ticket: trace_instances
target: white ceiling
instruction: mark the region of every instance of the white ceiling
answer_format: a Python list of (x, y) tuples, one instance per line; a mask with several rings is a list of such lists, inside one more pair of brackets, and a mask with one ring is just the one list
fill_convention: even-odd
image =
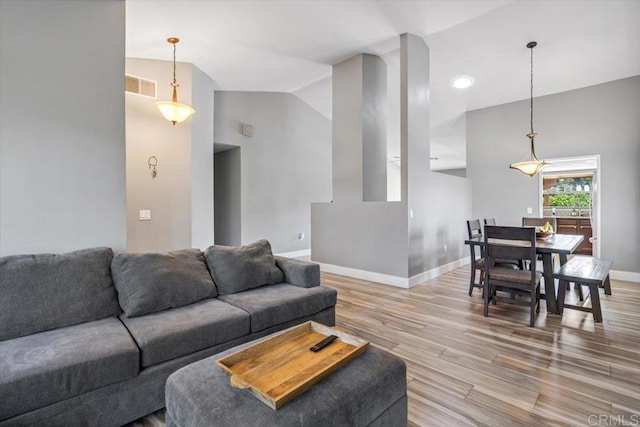
[[(126, 0), (127, 56), (167, 60), (171, 59), (171, 50), (165, 39), (170, 36), (181, 37), (176, 59), (195, 64), (214, 80), (218, 89), (224, 90), (293, 92), (331, 75), (331, 65), (360, 52), (384, 55), (398, 48), (398, 35), (408, 32), (423, 36), (431, 51), (432, 156), (440, 159), (431, 165), (435, 169), (465, 167), (464, 111), (529, 98), (529, 50), (524, 45), (534, 39), (539, 43), (534, 52), (535, 82), (534, 95), (538, 96), (570, 90), (640, 74), (640, 0), (557, 0), (357, 1), (192, 1)], [(450, 79), (459, 74), (472, 75), (475, 85), (465, 90), (452, 89)]]

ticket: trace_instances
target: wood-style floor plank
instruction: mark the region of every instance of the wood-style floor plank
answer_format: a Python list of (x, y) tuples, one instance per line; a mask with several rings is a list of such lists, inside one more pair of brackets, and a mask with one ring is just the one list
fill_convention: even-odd
[[(490, 307), (489, 318), (483, 317), (483, 302), (479, 290), (468, 296), (469, 268), (463, 267), (407, 290), (322, 272), (322, 284), (337, 289), (336, 324), (348, 332), (366, 339), (404, 359), (407, 363), (409, 426), (495, 425), (589, 425), (598, 420), (633, 422), (640, 413), (640, 283), (611, 280), (612, 296), (600, 294), (604, 321), (595, 324), (591, 313), (566, 310), (564, 316), (548, 315), (543, 304), (534, 329), (528, 327), (528, 308), (501, 303)], [(570, 301), (576, 301), (577, 296), (573, 290), (566, 295)]]

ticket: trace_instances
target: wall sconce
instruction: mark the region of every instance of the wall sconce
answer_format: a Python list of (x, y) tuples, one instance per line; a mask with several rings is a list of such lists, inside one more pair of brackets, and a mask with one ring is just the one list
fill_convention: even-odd
[(151, 174), (152, 178), (155, 178), (157, 174), (156, 167), (158, 163), (158, 161), (156, 157), (155, 156), (151, 156), (148, 160), (148, 167), (150, 171), (151, 169)]

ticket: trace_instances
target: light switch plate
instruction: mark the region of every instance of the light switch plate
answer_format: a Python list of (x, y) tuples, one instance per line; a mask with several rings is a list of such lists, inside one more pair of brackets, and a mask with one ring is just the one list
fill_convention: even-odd
[(142, 221), (150, 221), (151, 219), (151, 210), (140, 210), (139, 213), (139, 220)]
[(527, 210), (527, 214), (533, 214), (533, 209), (532, 207), (528, 207)]

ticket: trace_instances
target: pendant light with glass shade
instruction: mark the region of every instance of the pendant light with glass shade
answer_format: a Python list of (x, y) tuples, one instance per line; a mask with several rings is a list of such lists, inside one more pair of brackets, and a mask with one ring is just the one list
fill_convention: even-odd
[(531, 50), (531, 62), (530, 95), (530, 117), (531, 131), (527, 136), (530, 140), (530, 160), (520, 162), (511, 164), (510, 168), (515, 169), (531, 177), (535, 176), (536, 174), (550, 163), (544, 160), (540, 160), (536, 157), (534, 143), (534, 139), (537, 134), (533, 131), (533, 48), (537, 46), (537, 42), (531, 41), (525, 46)]
[(175, 125), (185, 120), (196, 112), (192, 107), (178, 102), (177, 88), (179, 85), (176, 81), (176, 45), (179, 41), (179, 39), (175, 37), (170, 37), (166, 41), (173, 45), (173, 82), (170, 84), (173, 88), (172, 97), (172, 101), (157, 101), (155, 104), (165, 118)]

